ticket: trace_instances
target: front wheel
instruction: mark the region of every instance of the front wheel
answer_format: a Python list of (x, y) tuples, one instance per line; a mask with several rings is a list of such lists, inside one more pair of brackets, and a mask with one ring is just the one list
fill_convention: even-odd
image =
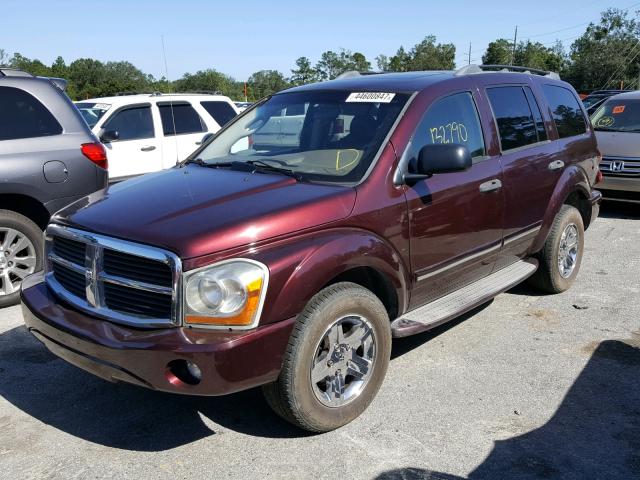
[(584, 247), (584, 225), (580, 213), (576, 208), (569, 205), (563, 205), (555, 219), (543, 248), (538, 255), (539, 267), (535, 274), (530, 278), (530, 284), (548, 293), (560, 293), (571, 287), (577, 276), (581, 263)]
[(300, 315), (292, 333), (283, 361), (283, 368), (277, 381), (262, 388), (268, 404), (283, 418), (301, 428), (316, 432), (330, 431), (348, 423), (360, 415), (369, 405), (377, 393), (383, 381), (389, 363), (391, 348), (391, 337), (389, 317), (382, 303), (372, 292), (356, 284), (344, 282), (329, 286), (313, 297)]

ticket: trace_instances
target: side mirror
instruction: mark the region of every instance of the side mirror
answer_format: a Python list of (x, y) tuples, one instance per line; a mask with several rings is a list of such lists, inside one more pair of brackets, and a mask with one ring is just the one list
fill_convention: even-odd
[(435, 174), (458, 172), (468, 170), (472, 165), (472, 160), (471, 155), (467, 147), (457, 144), (430, 144), (424, 146), (420, 151), (417, 159), (409, 165), (409, 173), (405, 175), (405, 180), (416, 180), (428, 178)]
[(116, 130), (107, 130), (101, 135), (100, 139), (102, 143), (108, 143), (119, 140), (119, 132)]
[(210, 132), (208, 133), (206, 133), (199, 142), (196, 142), (197, 145), (201, 145), (206, 143), (209, 139), (215, 136), (215, 134)]

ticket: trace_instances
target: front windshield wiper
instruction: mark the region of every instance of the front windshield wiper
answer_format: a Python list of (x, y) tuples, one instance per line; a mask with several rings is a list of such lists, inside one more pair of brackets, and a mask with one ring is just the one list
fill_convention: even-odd
[(232, 166), (236, 162), (224, 162), (210, 163), (206, 162), (200, 158), (193, 159), (188, 159), (181, 163), (180, 166), (184, 166), (189, 164), (193, 164), (204, 167), (213, 168), (223, 168)]
[(234, 162), (237, 163), (243, 163), (251, 165), (256, 171), (271, 172), (279, 173), (294, 178), (298, 181), (302, 181), (302, 176), (296, 172), (291, 169), (280, 167), (267, 163), (269, 161), (259, 160), (248, 160), (244, 162)]

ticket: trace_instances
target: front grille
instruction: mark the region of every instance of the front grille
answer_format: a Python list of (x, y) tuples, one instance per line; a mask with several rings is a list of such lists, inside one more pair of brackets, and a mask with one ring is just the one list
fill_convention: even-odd
[(50, 224), (46, 233), (47, 269), (47, 282), (54, 292), (72, 305), (106, 319), (135, 326), (148, 326), (152, 327), (176, 325), (181, 320), (177, 293), (179, 289), (181, 269), (180, 260), (172, 253), (159, 249)]
[(605, 176), (640, 177), (640, 157), (637, 158), (633, 157), (603, 157), (600, 165), (600, 169)]
[(139, 281), (151, 284), (164, 286), (168, 287), (172, 287), (172, 269), (166, 264), (113, 250), (105, 250), (103, 257), (103, 268), (106, 273)]
[(52, 271), (55, 278), (63, 287), (74, 295), (82, 299), (86, 299), (86, 284), (85, 275), (65, 266), (57, 263), (53, 265)]

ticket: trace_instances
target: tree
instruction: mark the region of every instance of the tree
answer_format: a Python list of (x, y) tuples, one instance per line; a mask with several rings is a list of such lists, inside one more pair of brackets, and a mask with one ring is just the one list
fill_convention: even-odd
[(389, 70), (396, 72), (403, 72), (411, 70), (411, 62), (412, 58), (410, 54), (405, 51), (404, 47), (400, 46), (395, 55), (390, 58), (389, 63)]
[(328, 51), (324, 52), (316, 65), (315, 69), (318, 74), (319, 79), (324, 80), (330, 80), (334, 79), (341, 74), (350, 71), (369, 71), (371, 67), (370, 63), (362, 53), (356, 52), (354, 53), (349, 50), (342, 49), (339, 53)]
[(275, 70), (262, 70), (252, 74), (247, 81), (251, 91), (251, 96), (253, 100), (258, 100), (272, 94), (287, 88), (290, 86), (282, 73)]
[(67, 79), (69, 82), (68, 90), (72, 98), (79, 99), (84, 99), (97, 97), (117, 93), (108, 90), (104, 88), (104, 80), (106, 75), (103, 63), (97, 60), (86, 58), (82, 58), (74, 61), (68, 66), (68, 75)]
[(385, 72), (390, 70), (390, 64), (389, 57), (383, 54), (380, 54), (375, 58), (377, 66), (380, 71)]
[(489, 44), (485, 53), (482, 57), (483, 64), (490, 65), (506, 65), (511, 64), (513, 52), (513, 43), (506, 39), (501, 38), (489, 43)]
[(50, 76), (50, 69), (43, 63), (39, 60), (36, 59), (32, 60), (18, 53), (14, 53), (13, 57), (9, 61), (9, 65), (10, 67), (26, 71), (36, 76)]
[(175, 81), (173, 85), (175, 91), (186, 92), (204, 91), (211, 92), (217, 92), (237, 99), (240, 95), (238, 88), (237, 83), (233, 78), (214, 69), (197, 71), (195, 74), (185, 73), (181, 79)]
[(640, 26), (634, 18), (630, 18), (627, 11), (616, 9), (609, 9), (601, 14), (601, 18), (598, 24), (590, 24), (583, 35), (574, 41), (570, 50), (569, 64), (562, 75), (580, 91), (589, 91), (594, 89), (613, 88), (618, 88), (622, 85), (639, 88), (638, 82), (640, 55)]
[(289, 82), (293, 85), (301, 85), (318, 81), (318, 74), (316, 70), (312, 67), (310, 60), (306, 57), (299, 57), (295, 63), (297, 68), (291, 70), (292, 75)]
[[(436, 37), (431, 35), (424, 38), (421, 42), (417, 44), (408, 52), (401, 46), (397, 51), (395, 55), (388, 59), (387, 70), (399, 72), (427, 70), (450, 70), (455, 68), (455, 46), (452, 44), (436, 44)], [(386, 56), (382, 56), (382, 61), (386, 60)]]
[(0, 49), (0, 66), (3, 66), (8, 64), (9, 59), (8, 55), (4, 49)]

